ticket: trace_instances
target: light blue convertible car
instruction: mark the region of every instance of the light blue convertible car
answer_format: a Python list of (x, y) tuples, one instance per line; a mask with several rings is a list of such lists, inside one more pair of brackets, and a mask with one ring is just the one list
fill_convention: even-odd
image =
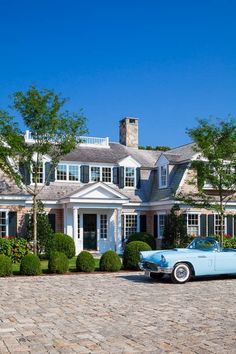
[(187, 248), (178, 248), (170, 250), (146, 251), (140, 252), (140, 264), (139, 262), (140, 269), (145, 271), (145, 274), (155, 279), (160, 279), (165, 274), (170, 274), (171, 278), (174, 283), (185, 283), (192, 277), (203, 276), (207, 276), (227, 274), (236, 274), (236, 249), (222, 249), (216, 239), (211, 237), (196, 237)]

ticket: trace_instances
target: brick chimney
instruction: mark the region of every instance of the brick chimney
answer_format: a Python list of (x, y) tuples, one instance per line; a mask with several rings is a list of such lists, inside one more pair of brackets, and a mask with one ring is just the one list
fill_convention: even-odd
[(128, 147), (131, 147), (138, 148), (138, 120), (137, 118), (129, 117), (125, 117), (120, 121), (119, 130), (120, 137), (119, 138), (120, 143)]

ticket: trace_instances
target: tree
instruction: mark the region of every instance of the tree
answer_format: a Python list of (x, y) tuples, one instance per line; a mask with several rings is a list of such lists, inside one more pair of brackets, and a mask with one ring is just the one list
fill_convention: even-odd
[(191, 166), (196, 172), (197, 176), (190, 181), (190, 184), (197, 185), (198, 188), (192, 188), (192, 191), (186, 194), (182, 191), (179, 195), (178, 198), (190, 205), (213, 210), (219, 215), (220, 221), (220, 241), (223, 245), (224, 229), (224, 218), (227, 203), (235, 196), (236, 188), (236, 121), (230, 117), (226, 120), (219, 120), (214, 123), (201, 119), (198, 121), (199, 125), (195, 128), (187, 130), (188, 134), (196, 144), (195, 149), (197, 158), (192, 162)]
[(180, 209), (178, 205), (176, 205), (172, 207), (170, 214), (166, 215), (165, 228), (164, 226), (163, 238), (162, 247), (165, 248), (182, 247), (187, 245), (189, 241), (189, 236), (188, 238), (186, 223), (183, 215), (179, 213)]
[[(49, 245), (52, 241), (53, 235), (53, 231), (49, 222), (48, 216), (44, 209), (44, 206), (41, 200), (38, 199), (37, 202), (37, 250), (41, 252), (45, 252), (45, 248), (46, 250), (48, 243)], [(27, 226), (27, 234), (26, 236), (28, 240), (33, 240), (34, 238), (34, 227), (33, 212), (33, 208), (30, 214)]]
[[(25, 140), (24, 135), (17, 122), (17, 118), (13, 117), (6, 111), (0, 110), (0, 167), (7, 176), (16, 183), (17, 186), (32, 196), (33, 205), (34, 245), (34, 253), (37, 254), (37, 200), (40, 193), (44, 187), (50, 183), (50, 178), (62, 156), (72, 151), (80, 140), (80, 136), (86, 133), (86, 121), (82, 113), (71, 113), (66, 110), (62, 110), (67, 100), (63, 98), (58, 94), (51, 90), (44, 89), (40, 90), (33, 85), (25, 92), (20, 91), (13, 94), (12, 99), (12, 107), (16, 112), (18, 116), (20, 115), (26, 128), (30, 131), (30, 142)], [(50, 162), (47, 166), (47, 173), (44, 183), (40, 178), (43, 160), (46, 155)], [(26, 179), (27, 171), (31, 176), (31, 183)]]

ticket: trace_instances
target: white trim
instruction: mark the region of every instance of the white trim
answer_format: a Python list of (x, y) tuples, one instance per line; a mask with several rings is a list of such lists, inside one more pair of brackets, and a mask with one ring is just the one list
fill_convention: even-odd
[(159, 240), (163, 239), (163, 235), (161, 235), (160, 228), (160, 216), (165, 216), (165, 217), (167, 216), (167, 212), (163, 211), (158, 212), (156, 213), (157, 217), (157, 239), (161, 239)]
[[(10, 211), (9, 209), (5, 209), (1, 208), (0, 211), (1, 212), (5, 212), (6, 214), (6, 236), (12, 236), (10, 235), (9, 234), (9, 211)], [(0, 237), (2, 237), (1, 235)]]
[[(63, 162), (64, 163), (59, 162), (55, 169), (55, 182), (64, 183), (68, 183), (68, 182), (73, 184), (74, 183), (78, 184), (79, 182), (80, 184), (80, 164)], [(70, 180), (69, 177), (69, 167), (72, 166), (78, 167), (78, 180)], [(67, 179), (63, 180), (57, 178), (58, 166), (66, 166), (66, 178)]]
[(189, 227), (190, 229), (191, 225), (189, 225), (189, 215), (197, 215), (198, 219), (198, 224), (196, 225), (198, 229), (197, 231), (197, 235), (191, 235), (194, 236), (200, 236), (201, 234), (201, 219), (200, 217), (202, 213), (200, 212), (188, 211), (190, 212), (186, 212), (187, 218), (187, 226), (186, 224), (187, 230), (188, 235), (189, 233)]

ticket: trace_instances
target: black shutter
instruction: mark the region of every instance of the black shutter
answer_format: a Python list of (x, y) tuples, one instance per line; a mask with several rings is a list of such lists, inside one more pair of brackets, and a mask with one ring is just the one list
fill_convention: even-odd
[(214, 235), (214, 215), (208, 215), (208, 236), (210, 236)]
[(113, 183), (115, 184), (119, 184), (119, 167), (113, 167)]
[(56, 232), (56, 214), (48, 214), (48, 220), (51, 227), (54, 232)]
[(49, 186), (50, 182), (54, 182), (55, 180), (55, 170), (56, 169), (52, 168), (52, 164), (50, 162), (46, 162), (45, 165), (45, 181), (47, 186), (48, 184)]
[(200, 217), (200, 236), (206, 237), (204, 236), (208, 235), (206, 233), (206, 216), (205, 214), (201, 214)]
[(31, 181), (30, 180), (30, 172), (26, 165), (27, 164), (21, 163), (19, 165), (19, 171), (22, 177), (23, 182), (25, 185), (29, 185)]
[(146, 215), (140, 215), (140, 232), (146, 232), (147, 230), (147, 220)]
[(227, 235), (233, 236), (233, 216), (231, 215), (227, 215)]
[(140, 187), (140, 183), (141, 185), (140, 180), (140, 168), (138, 168), (140, 167), (136, 168), (136, 188), (139, 189)]
[(158, 236), (158, 215), (154, 215), (153, 222), (153, 234), (154, 238), (157, 238)]
[(8, 214), (8, 219), (9, 225), (8, 232), (9, 236), (13, 236), (16, 237), (17, 235), (17, 212), (11, 211)]
[(120, 188), (124, 188), (124, 167), (122, 166), (120, 167), (119, 168), (119, 186)]
[(84, 183), (88, 183), (89, 181), (89, 166), (87, 165), (82, 165), (81, 168), (81, 182)]

